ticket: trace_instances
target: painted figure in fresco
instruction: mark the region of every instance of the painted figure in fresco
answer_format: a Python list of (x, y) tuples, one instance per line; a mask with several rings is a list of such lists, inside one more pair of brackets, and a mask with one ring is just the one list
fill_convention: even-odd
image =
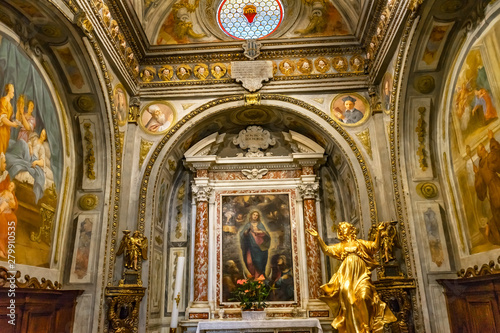
[(33, 188), (36, 203), (43, 196), (45, 189), (53, 186), (54, 182), (54, 177), (51, 169), (50, 152), (45, 129), (42, 129), (39, 136), (36, 132), (31, 134), (28, 143), (21, 140), (15, 142), (6, 154), (8, 173), (14, 177), (19, 174), (20, 182), (30, 182), (27, 178), (33, 177)]
[(383, 97), (383, 101), (385, 110), (390, 110), (391, 100), (391, 95), (390, 78), (387, 78), (384, 82)]
[(10, 83), (5, 86), (5, 94), (0, 100), (0, 153), (6, 153), (9, 143), (11, 128), (17, 128), (18, 124), (10, 120), (13, 114), (13, 108), (10, 101), (14, 98), (14, 85)]
[(114, 102), (116, 107), (118, 120), (119, 125), (123, 125), (127, 120), (127, 106), (126, 95), (124, 91), (120, 88), (117, 88), (115, 91)]
[(34, 109), (35, 105), (31, 99), (28, 103), (28, 108), (26, 114), (22, 109), (18, 109), (16, 113), (16, 120), (21, 123), (21, 127), (18, 134), (18, 140), (23, 140), (26, 142), (28, 142), (30, 135), (33, 133), (36, 126), (36, 120), (33, 114)]
[(0, 215), (0, 258), (6, 258), (8, 253), (8, 238), (9, 226), (12, 226), (12, 221), (16, 227), (17, 219), (15, 212), (18, 207), (18, 202), (15, 193), (15, 185), (11, 180), (8, 172), (6, 169), (6, 159), (4, 154), (0, 152), (0, 188), (2, 205), (4, 206)]
[(173, 115), (171, 114), (169, 118), (163, 113), (158, 105), (153, 104), (148, 108), (148, 112), (152, 115), (150, 119), (145, 126), (148, 131), (155, 132), (161, 132), (169, 128), (171, 124)]
[(488, 137), (490, 140), (490, 152), (487, 151), (483, 144), (479, 144), (477, 150), (477, 154), (479, 158), (479, 164), (473, 166), (475, 177), (475, 188), (477, 196), (481, 201), (485, 200), (488, 195), (489, 197), (490, 207), (492, 216), (486, 227), (486, 236), (491, 243), (496, 245), (500, 245), (500, 178), (498, 174), (500, 171), (500, 144), (494, 137), (493, 133), (490, 129), (488, 132)]
[(84, 278), (87, 273), (88, 269), (88, 264), (90, 251), (93, 223), (91, 219), (87, 218), (80, 224), (80, 229), (78, 247), (75, 263), (75, 267), (74, 272), (79, 279)]
[(271, 264), (272, 270), (270, 280), (270, 285), (274, 287), (269, 298), (270, 301), (289, 301), (294, 299), (294, 285), (292, 268), (287, 264), (287, 259), (285, 255), (281, 254), (275, 254), (271, 259)]
[(242, 250), (243, 260), (249, 273), (255, 278), (265, 276), (265, 272), (268, 260), (268, 252), (271, 242), (271, 238), (269, 233), (261, 220), (261, 215), (259, 211), (253, 209), (248, 216), (248, 222), (241, 228), (240, 235), (240, 245)]
[(424, 219), (427, 233), (428, 237), (428, 241), (431, 254), (431, 258), (434, 263), (439, 267), (443, 264), (444, 260), (444, 256), (441, 241), (440, 239), (438, 222), (436, 218), (436, 213), (429, 207), (424, 213)]
[[(342, 112), (337, 106), (334, 110), (334, 114), (344, 123), (349, 124), (354, 124), (360, 121), (364, 116), (362, 112), (354, 107), (356, 99), (350, 96), (347, 96), (341, 99), (344, 103), (345, 109), (346, 110)], [(338, 115), (339, 113), (343, 116)]]
[(233, 290), (236, 288), (237, 280), (241, 278), (242, 276), (236, 264), (233, 260), (227, 260), (225, 264), (223, 278), (222, 283), (223, 281), (223, 301), (227, 301), (231, 298)]
[(327, 26), (326, 17), (325, 19), (324, 11), (324, 7), (320, 7), (322, 8), (315, 8), (309, 18), (309, 23), (306, 28), (296, 30), (295, 33), (298, 34), (305, 35), (324, 32)]
[(498, 118), (496, 109), (493, 104), (493, 102), (487, 90), (483, 88), (474, 91), (475, 96), (474, 107), (472, 111), (473, 116), (481, 108), (484, 115), (484, 121), (488, 121)]
[(449, 26), (434, 26), (429, 37), (423, 56), (422, 60), (429, 65), (433, 63), (436, 60), (435, 57), (447, 32)]
[(379, 248), (380, 236), (380, 230), (386, 226), (382, 224), (378, 226), (375, 241), (368, 241), (357, 239), (356, 235), (357, 231), (355, 227), (347, 222), (340, 222), (338, 228), (338, 238), (341, 242), (335, 245), (327, 246), (315, 230), (308, 229), (307, 232), (317, 239), (321, 249), (327, 255), (342, 261), (338, 270), (332, 277), (329, 282), (321, 287), (326, 295), (320, 299), (328, 304), (332, 311), (334, 319), (331, 325), (341, 333), (352, 332), (360, 333), (377, 332), (383, 332), (384, 325), (398, 320), (388, 307), (380, 298), (371, 280), (370, 272), (378, 265), (374, 257)]

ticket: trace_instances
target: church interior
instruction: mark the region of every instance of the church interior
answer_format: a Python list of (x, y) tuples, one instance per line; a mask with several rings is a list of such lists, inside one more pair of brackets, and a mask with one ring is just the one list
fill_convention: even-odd
[[(0, 327), (2, 332), (30, 333), (303, 332), (500, 332), (500, 66), (500, 1), (490, 0), (0, 0)], [(324, 300), (330, 286), (336, 298), (338, 280), (358, 274), (376, 310), (362, 310), (357, 298), (336, 308)], [(264, 320), (244, 320), (247, 291), (236, 293), (248, 280), (266, 288), (265, 307)]]

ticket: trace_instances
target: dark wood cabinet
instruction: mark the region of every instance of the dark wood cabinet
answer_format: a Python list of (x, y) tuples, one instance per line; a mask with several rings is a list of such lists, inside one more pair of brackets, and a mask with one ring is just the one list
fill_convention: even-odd
[(444, 287), (451, 332), (456, 333), (493, 333), (500, 332), (500, 273), (490, 275), (458, 279), (447, 279), (437, 280)]
[[(76, 298), (83, 292), (80, 290), (56, 290), (21, 288), (15, 288), (15, 297), (9, 297), (9, 288), (0, 288), (0, 331), (3, 333), (72, 333), (76, 302)], [(15, 325), (9, 324), (10, 317), (7, 316), (10, 312), (9, 306), (12, 298), (15, 300)]]

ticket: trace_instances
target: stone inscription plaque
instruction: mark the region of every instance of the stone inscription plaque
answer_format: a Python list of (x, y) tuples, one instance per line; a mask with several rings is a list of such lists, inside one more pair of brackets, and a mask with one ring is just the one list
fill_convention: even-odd
[(237, 82), (241, 82), (244, 88), (251, 92), (255, 92), (262, 88), (263, 84), (262, 83), (267, 81), (273, 77), (273, 65), (271, 61), (244, 61), (240, 62), (231, 62), (231, 77), (237, 81)]

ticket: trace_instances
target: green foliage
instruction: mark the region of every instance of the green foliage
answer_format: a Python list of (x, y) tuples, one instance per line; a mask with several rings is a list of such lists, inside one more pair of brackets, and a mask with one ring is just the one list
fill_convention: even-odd
[(260, 310), (265, 308), (269, 305), (264, 301), (266, 301), (272, 289), (273, 288), (263, 281), (266, 279), (262, 276), (256, 279), (252, 278), (237, 280), (236, 288), (232, 292), (232, 296), (231, 301), (239, 301), (242, 308), (242, 310)]

